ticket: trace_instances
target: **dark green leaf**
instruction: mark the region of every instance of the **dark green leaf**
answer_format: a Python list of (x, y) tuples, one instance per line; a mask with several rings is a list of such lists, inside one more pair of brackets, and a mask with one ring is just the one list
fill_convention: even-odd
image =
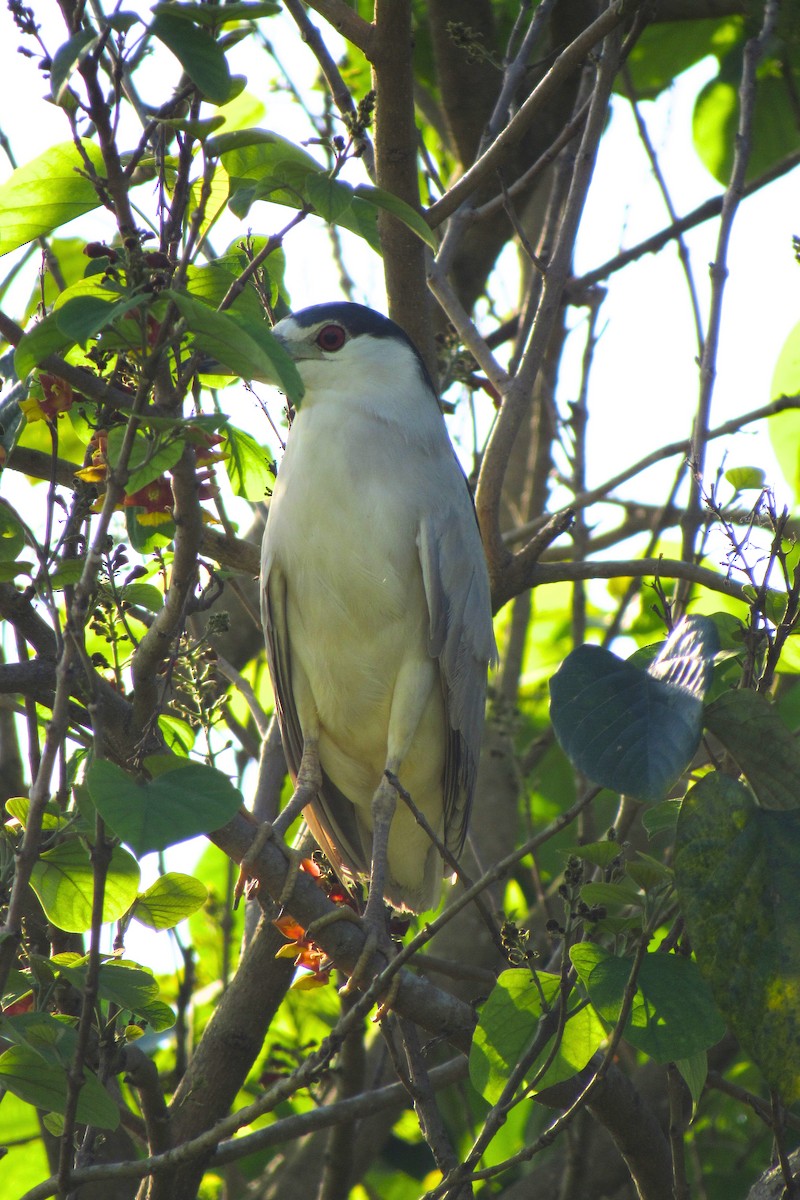
[(800, 811), (765, 811), (756, 806), (746, 786), (718, 772), (704, 777), (685, 797), (678, 825), (675, 856), (676, 883), (687, 927), (701, 970), (710, 984), (718, 1004), (745, 1050), (752, 1056), (771, 1085), (788, 1105), (800, 1099), (800, 929)]
[[(105, 961), (99, 967), (97, 986), (99, 998), (140, 1015), (151, 1005), (159, 1000), (159, 986), (152, 972), (133, 962), (123, 960)], [(56, 960), (60, 974), (67, 978), (79, 991), (85, 988), (89, 965), (87, 955), (68, 962)]]
[(305, 181), (305, 195), (318, 215), (330, 223), (337, 224), (351, 206), (354, 191), (351, 186), (341, 181), (333, 179), (325, 172), (307, 174)]
[(224, 23), (236, 21), (252, 21), (267, 16), (275, 15), (281, 11), (281, 5), (273, 0), (240, 0), (220, 6), (201, 3), (188, 3), (183, 0), (169, 0), (153, 6), (152, 11), (157, 14), (165, 14), (188, 21), (200, 26), (215, 28)]
[[(560, 976), (540, 972), (536, 974), (542, 989), (537, 988), (529, 970), (503, 971), (482, 1010), (470, 1051), (470, 1078), (476, 1089), (491, 1103), (496, 1102), (507, 1082), (510, 1074), (531, 1046), (537, 1034), (542, 1013), (542, 994), (549, 1006), (557, 1006), (561, 982)], [(605, 1030), (589, 1007), (583, 1007), (569, 1016), (553, 1061), (533, 1088), (534, 1092), (573, 1076), (584, 1068), (605, 1038)], [(553, 1038), (530, 1066), (525, 1079), (532, 1080), (553, 1052)], [(570, 999), (570, 1008), (575, 1009), (576, 997), (574, 993)]]
[(585, 883), (581, 889), (581, 897), (588, 905), (599, 905), (615, 908), (619, 906), (635, 906), (641, 908), (644, 904), (645, 898), (638, 887), (632, 880), (625, 878), (615, 883), (597, 882)]
[(596, 865), (605, 868), (624, 853), (619, 843), (612, 841), (603, 841), (576, 846), (570, 850), (569, 854)]
[[(92, 925), (93, 883), (94, 871), (88, 851), (78, 839), (73, 838), (42, 854), (32, 870), (31, 884), (49, 920), (59, 928), (69, 932), (86, 932)], [(113, 852), (106, 881), (102, 918), (104, 923), (116, 920), (129, 909), (137, 894), (140, 876), (138, 864), (125, 850), (117, 846)]]
[(157, 930), (172, 928), (200, 908), (208, 899), (208, 889), (202, 882), (192, 876), (178, 873), (168, 873), (161, 877), (143, 893), (137, 897), (133, 910), (133, 917), (143, 924)]
[(708, 728), (722, 743), (747, 779), (761, 806), (766, 809), (781, 810), (797, 809), (800, 805), (797, 780), (800, 775), (800, 747), (796, 739), (783, 723), (775, 708), (762, 696), (752, 691), (740, 689), (726, 692), (707, 707), (705, 720)]
[(174, 12), (172, 4), (159, 6), (159, 10), (150, 27), (152, 34), (171, 50), (197, 88), (210, 103), (223, 105), (231, 96), (231, 77), (224, 52), (218, 43), (206, 32), (188, 21), (180, 19)]
[[(81, 172), (85, 171), (85, 165), (73, 142), (67, 142), (51, 147), (40, 156), (16, 170), (0, 188), (0, 255), (5, 254), (63, 225), (74, 218), (99, 207), (99, 200), (94, 186)], [(99, 147), (84, 139), (81, 144), (89, 160), (102, 177), (103, 161)]]
[[(671, 954), (648, 953), (642, 962), (630, 1016), (624, 1031), (626, 1040), (661, 1063), (689, 1057), (717, 1043), (725, 1033), (725, 1026), (716, 1008), (710, 992), (696, 964), (691, 960)], [(571, 948), (570, 956), (596, 1010), (613, 1027), (619, 1019), (623, 997), (631, 971), (631, 960), (612, 955), (597, 945), (585, 942)]]
[(295, 363), (272, 335), (266, 324), (257, 325), (246, 322), (242, 316), (217, 312), (198, 300), (185, 294), (172, 292), (170, 296), (187, 322), (197, 348), (219, 361), (240, 377), (268, 382), (281, 388), (295, 404), (303, 395), (303, 386)]
[(197, 835), (219, 828), (232, 818), (242, 805), (242, 796), (224, 773), (203, 764), (178, 760), (180, 765), (148, 783), (138, 784), (117, 766), (106, 760), (95, 760), (87, 772), (86, 783), (93, 801), (101, 815), (115, 833), (139, 855), (175, 844)]
[(676, 827), (680, 809), (680, 800), (666, 800), (647, 809), (642, 815), (642, 823), (648, 835), (651, 839), (665, 832), (672, 834)]
[[(13, 1046), (0, 1056), (0, 1085), (31, 1105), (52, 1112), (65, 1114), (68, 1088), (68, 1076), (65, 1068), (45, 1063), (37, 1053), (28, 1047)], [(76, 1115), (78, 1122), (109, 1130), (115, 1130), (119, 1123), (119, 1113), (116, 1104), (94, 1075), (84, 1068), (84, 1083), (79, 1092)]]
[(85, 559), (62, 559), (50, 574), (50, 582), (55, 591), (74, 584), (82, 577), (85, 566)]
[(53, 57), (50, 74), (51, 94), (56, 104), (60, 104), (64, 91), (68, 85), (70, 76), (78, 64), (95, 42), (98, 36), (96, 30), (90, 28), (81, 30), (59, 48)]
[(438, 242), (436, 236), (421, 214), (400, 198), (384, 190), (366, 185), (360, 185), (355, 188), (355, 196), (369, 204), (386, 211), (398, 219), (410, 229), (435, 251), (438, 247)]
[(106, 297), (96, 293), (92, 295), (76, 296), (67, 300), (56, 308), (53, 314), (58, 328), (68, 341), (85, 346), (89, 339), (95, 336), (108, 327), (117, 319), (141, 304), (141, 297), (129, 296), (120, 299), (118, 293), (108, 293)]
[(661, 800), (689, 763), (698, 746), (702, 730), (702, 698), (709, 683), (717, 640), (713, 623), (704, 618), (689, 618), (676, 627), (663, 649), (645, 673), (598, 646), (584, 645), (569, 655), (551, 681), (551, 715), (557, 738), (574, 764), (597, 784), (646, 800)]
[(4, 1038), (18, 1045), (26, 1046), (35, 1051), (44, 1061), (55, 1065), (68, 1066), (75, 1048), (77, 1037), (74, 1020), (66, 1017), (57, 1018), (45, 1012), (30, 1012), (12, 1016), (0, 1016), (0, 1030)]

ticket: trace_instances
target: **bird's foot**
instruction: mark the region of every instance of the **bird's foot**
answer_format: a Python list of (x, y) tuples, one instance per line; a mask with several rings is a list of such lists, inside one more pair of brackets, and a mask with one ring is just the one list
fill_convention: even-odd
[[(253, 876), (252, 868), (268, 841), (281, 835), (282, 831), (276, 823), (266, 821), (259, 824), (254, 839), (240, 863), (239, 874), (234, 888), (233, 905), (235, 911), (243, 894), (248, 898), (258, 889), (259, 881)], [(301, 865), (307, 855), (298, 849), (284, 845), (284, 849), (289, 861), (282, 889), (278, 901), (279, 908), (282, 912), (288, 905), (294, 890)]]
[[(382, 898), (377, 902), (372, 902), (371, 893), (366, 909), (361, 919), (361, 924), (366, 934), (366, 939), (353, 970), (342, 991), (347, 996), (357, 989), (361, 990), (371, 982), (369, 969), (376, 952), (381, 952), (390, 961), (396, 950), (388, 929), (388, 912)], [(386, 1006), (382, 1002), (381, 1011)]]
[(234, 888), (233, 901), (233, 908), (236, 909), (243, 895), (248, 898), (258, 888), (258, 880), (252, 875), (252, 868), (268, 841), (273, 837), (275, 832), (273, 824), (267, 820), (259, 824), (254, 837), (247, 851), (241, 860), (238, 877)]

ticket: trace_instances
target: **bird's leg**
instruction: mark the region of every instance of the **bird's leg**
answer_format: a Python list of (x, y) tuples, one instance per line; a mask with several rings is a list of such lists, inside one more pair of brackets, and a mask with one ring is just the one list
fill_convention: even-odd
[(391, 952), (392, 946), (388, 931), (386, 907), (384, 899), (387, 869), (389, 835), (397, 801), (396, 791), (384, 773), (371, 801), (372, 823), (372, 852), (369, 894), (362, 921), (367, 936), (363, 948), (347, 983), (342, 990), (345, 994), (360, 986), (367, 974), (367, 969), (377, 947), (385, 944)]
[[(303, 751), (292, 797), (273, 823), (267, 820), (260, 824), (252, 843), (240, 864), (240, 871), (234, 893), (234, 905), (238, 903), (250, 876), (250, 869), (268, 840), (275, 835), (282, 836), (292, 823), (316, 797), (321, 787), (322, 779), (317, 739), (309, 737), (304, 740)], [(297, 877), (304, 854), (288, 846), (289, 865), (278, 903), (281, 908), (285, 908), (293, 892)]]

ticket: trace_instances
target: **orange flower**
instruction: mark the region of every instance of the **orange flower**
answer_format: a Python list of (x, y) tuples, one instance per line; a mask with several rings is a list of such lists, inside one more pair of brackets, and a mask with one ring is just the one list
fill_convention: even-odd
[(45, 420), (51, 423), (71, 407), (74, 399), (72, 385), (59, 377), (41, 372), (32, 385), (29, 396), (20, 402), (20, 407), (28, 421)]

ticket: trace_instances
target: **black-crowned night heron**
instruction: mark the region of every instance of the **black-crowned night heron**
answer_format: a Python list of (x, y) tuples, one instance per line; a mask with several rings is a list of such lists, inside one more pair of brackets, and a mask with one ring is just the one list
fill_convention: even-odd
[(270, 670), (287, 762), (311, 831), (342, 879), (370, 878), (367, 920), (379, 927), (385, 898), (396, 909), (420, 912), (436, 906), (444, 867), (432, 841), (403, 802), (398, 806), (394, 775), (444, 844), (456, 855), (463, 846), (475, 784), (484, 714), (487, 666), (494, 653), (488, 575), (471, 498), (448, 436), (432, 382), (419, 353), (399, 325), (359, 304), (331, 303), (309, 307), (279, 322), (272, 332), (296, 363), (306, 390), (292, 425), (269, 509), (262, 554), (262, 612)]

